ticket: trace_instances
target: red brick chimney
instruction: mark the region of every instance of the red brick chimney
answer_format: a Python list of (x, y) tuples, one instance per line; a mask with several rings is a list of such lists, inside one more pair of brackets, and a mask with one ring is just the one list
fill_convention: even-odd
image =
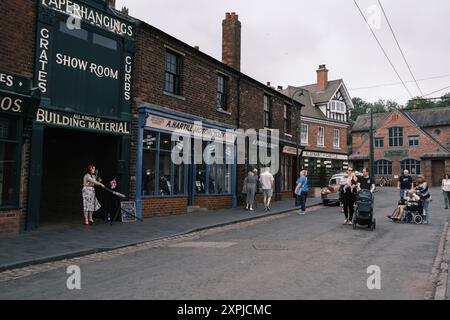
[(239, 16), (234, 12), (230, 13), (226, 13), (225, 18), (222, 23), (223, 27), (222, 62), (230, 66), (239, 71), (240, 71), (241, 53), (241, 24), (238, 18)]
[(325, 64), (321, 65), (320, 65), (318, 70), (317, 71), (317, 89), (320, 93), (320, 91), (325, 91), (327, 87), (328, 83), (328, 71)]

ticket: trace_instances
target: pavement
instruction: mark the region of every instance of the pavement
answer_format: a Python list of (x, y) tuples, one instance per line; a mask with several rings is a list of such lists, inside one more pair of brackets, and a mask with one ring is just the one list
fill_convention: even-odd
[[(146, 219), (142, 222), (128, 223), (114, 223), (112, 227), (108, 223), (99, 222), (92, 226), (76, 225), (54, 228), (43, 228), (33, 231), (23, 233), (16, 236), (0, 237), (0, 272), (16, 268), (100, 252), (121, 248), (159, 239), (182, 235), (209, 228), (226, 225), (291, 211), (295, 209), (294, 200), (272, 202), (270, 212), (265, 212), (261, 203), (253, 213), (240, 208), (225, 209), (203, 212), (198, 212), (181, 215)], [(321, 204), (321, 198), (308, 198), (307, 208)]]
[[(211, 229), (174, 239), (169, 239), (131, 247), (0, 273), (0, 299), (100, 299), (137, 300), (141, 299), (202, 300), (269, 300), (280, 299), (293, 300), (326, 299), (349, 300), (407, 300), (432, 299), (437, 284), (432, 276), (433, 267), (439, 256), (441, 239), (450, 217), (450, 210), (443, 210), (442, 196), (437, 189), (432, 190), (431, 225), (420, 225), (390, 222), (386, 217), (395, 209), (398, 196), (397, 189), (383, 188), (376, 194), (374, 215), (377, 220), (377, 228), (373, 231), (361, 226), (355, 230), (350, 226), (343, 225), (343, 215), (337, 207), (317, 207), (308, 209), (309, 213), (304, 216), (289, 212), (247, 222)], [(68, 266), (79, 268), (79, 290), (69, 290), (74, 278), (67, 273)]]

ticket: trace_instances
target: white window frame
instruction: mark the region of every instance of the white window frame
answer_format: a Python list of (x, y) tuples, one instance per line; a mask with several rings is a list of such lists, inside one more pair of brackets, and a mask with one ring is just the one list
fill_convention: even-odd
[(331, 113), (344, 114), (346, 113), (346, 107), (345, 103), (341, 101), (334, 100), (329, 103), (330, 107), (330, 111)]
[[(325, 128), (320, 126), (318, 127), (317, 136), (317, 145), (320, 146), (324, 146), (325, 144)], [(322, 135), (320, 134), (322, 131)]]
[[(301, 144), (308, 145), (309, 143), (309, 125), (305, 123), (301, 123), (300, 128), (300, 136)], [(303, 139), (303, 132), (302, 128), (305, 128), (306, 126), (306, 132), (305, 139)]]
[(333, 147), (337, 149), (340, 148), (340, 130), (335, 128), (333, 130)]

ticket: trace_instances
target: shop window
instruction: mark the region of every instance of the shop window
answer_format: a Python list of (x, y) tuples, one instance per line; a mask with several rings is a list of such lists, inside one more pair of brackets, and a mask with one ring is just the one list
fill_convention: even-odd
[(142, 167), (143, 171), (142, 192), (142, 196), (161, 196), (186, 195), (185, 183), (186, 175), (186, 164), (176, 165), (172, 162), (171, 155), (172, 143), (170, 134), (156, 132), (147, 130), (144, 134), (143, 149), (143, 160)]
[(335, 173), (340, 172), (343, 170), (343, 161), (341, 160), (331, 160), (331, 171)]
[(0, 207), (11, 207), (17, 205), (19, 190), (19, 176), (18, 172), (20, 167), (19, 162), (20, 161), (17, 120), (14, 120), (7, 118), (0, 117)]
[(421, 174), (420, 165), (420, 161), (419, 161), (412, 159), (408, 159), (401, 161), (400, 165), (402, 173), (404, 170), (408, 170), (410, 174), (415, 175), (419, 175)]
[[(232, 164), (226, 164), (227, 158), (230, 152), (233, 152), (233, 148), (229, 146), (225, 146), (220, 144), (209, 143), (203, 142), (203, 149), (207, 156), (208, 164), (204, 163), (196, 165), (196, 174), (195, 189), (197, 194), (231, 194), (231, 184)], [(225, 148), (220, 150), (216, 148)], [(213, 157), (208, 159), (208, 156)], [(219, 160), (220, 157), (223, 160)]]
[(392, 175), (392, 162), (387, 160), (380, 160), (375, 162), (375, 167), (376, 175)]

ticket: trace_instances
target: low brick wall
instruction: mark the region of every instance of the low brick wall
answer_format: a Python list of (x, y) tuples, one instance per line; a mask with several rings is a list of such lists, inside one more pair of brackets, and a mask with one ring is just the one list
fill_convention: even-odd
[(18, 209), (19, 210), (0, 211), (0, 235), (15, 235), (20, 233), (24, 228), (25, 221), (25, 217), (22, 210)]
[(188, 201), (187, 197), (174, 197), (172, 198), (150, 198), (142, 200), (142, 214), (143, 218), (147, 218), (163, 216), (187, 214), (187, 205)]
[(232, 208), (232, 196), (230, 195), (206, 195), (204, 196), (197, 196), (194, 198), (193, 205), (195, 206), (199, 206), (202, 208), (206, 208), (210, 210), (229, 208)]

